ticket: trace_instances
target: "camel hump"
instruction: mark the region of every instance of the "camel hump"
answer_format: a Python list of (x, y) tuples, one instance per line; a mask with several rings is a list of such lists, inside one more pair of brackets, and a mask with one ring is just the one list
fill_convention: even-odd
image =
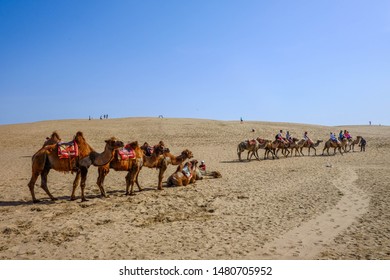
[(84, 138), (83, 133), (84, 132), (79, 131), (77, 132), (75, 137), (80, 137)]
[(57, 131), (54, 131), (51, 135), (52, 136), (49, 138), (55, 139), (59, 139), (57, 140), (61, 141), (61, 137), (60, 139), (59, 135)]
[(137, 149), (135, 148), (139, 147), (138, 141), (135, 141), (131, 142), (127, 145), (133, 149)]
[(74, 137), (74, 140), (80, 144), (81, 143), (86, 142), (82, 132), (80, 131), (78, 131)]

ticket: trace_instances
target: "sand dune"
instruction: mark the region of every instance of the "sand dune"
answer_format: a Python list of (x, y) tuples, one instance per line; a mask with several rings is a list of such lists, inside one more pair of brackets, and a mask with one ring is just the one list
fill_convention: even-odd
[[(286, 123), (220, 121), (188, 119), (128, 118), (103, 120), (64, 120), (0, 126), (0, 167), (0, 259), (258, 259), (390, 259), (390, 192), (389, 188), (390, 172), (390, 128), (386, 126), (364, 126), (332, 127)], [(86, 191), (88, 202), (69, 201), (74, 174), (51, 171), (48, 177), (48, 188), (60, 200), (51, 202), (44, 191), (36, 184), (36, 196), (43, 201), (33, 205), (27, 184), (31, 176), (31, 157), (55, 129), (65, 141), (70, 140), (78, 130), (83, 131), (85, 138), (99, 152), (104, 149), (104, 140), (114, 135), (125, 142), (136, 140), (153, 144), (163, 140), (173, 153), (179, 155), (182, 150), (190, 149), (198, 160), (205, 160), (209, 170), (221, 171), (223, 178), (198, 181), (193, 185), (157, 191), (157, 170), (143, 168), (139, 180), (145, 190), (130, 197), (124, 195), (126, 173), (111, 171), (105, 179), (105, 188), (110, 197), (105, 199), (99, 197), (99, 190), (96, 184), (97, 170), (94, 166), (89, 169)], [(273, 160), (256, 160), (239, 162), (236, 151), (238, 143), (242, 140), (257, 137), (272, 139), (279, 129), (289, 130), (293, 136), (300, 138), (306, 130), (313, 140), (328, 139), (329, 132), (346, 128), (353, 136), (363, 135), (368, 143), (366, 152), (351, 152), (343, 155), (321, 156), (323, 144), (318, 147), (316, 156), (292, 157)], [(169, 166), (165, 179), (176, 170), (176, 166)]]

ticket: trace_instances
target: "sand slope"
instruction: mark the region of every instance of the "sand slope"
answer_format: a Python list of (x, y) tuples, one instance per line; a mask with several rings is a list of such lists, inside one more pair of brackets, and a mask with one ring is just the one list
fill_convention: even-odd
[[(388, 211), (390, 204), (390, 152), (390, 128), (385, 126), (328, 127), (302, 124), (251, 122), (246, 123), (205, 120), (183, 119), (129, 118), (105, 120), (65, 120), (0, 126), (0, 167), (0, 259), (390, 259), (390, 222)], [(41, 146), (45, 138), (54, 130), (58, 131), (63, 140), (70, 140), (78, 130), (83, 131), (88, 142), (98, 151), (102, 151), (107, 138), (115, 136), (126, 142), (136, 140), (153, 144), (163, 140), (173, 153), (178, 155), (184, 149), (190, 149), (198, 160), (205, 160), (209, 170), (219, 170), (224, 178), (199, 181), (194, 185), (157, 191), (157, 170), (143, 168), (139, 181), (146, 190), (131, 197), (124, 196), (126, 172), (110, 171), (104, 185), (111, 198), (101, 199), (96, 185), (97, 171), (96, 167), (90, 167), (86, 190), (88, 202), (69, 201), (74, 175), (50, 171), (48, 178), (49, 189), (59, 200), (52, 203), (37, 183), (36, 195), (43, 202), (33, 205), (27, 185), (31, 175), (31, 157)], [(313, 140), (327, 139), (330, 131), (337, 132), (344, 128), (349, 129), (352, 135), (363, 135), (368, 141), (367, 151), (333, 156), (321, 156), (323, 144), (317, 150), (317, 156), (282, 158), (278, 160), (238, 161), (236, 150), (239, 141), (258, 136), (271, 139), (279, 129), (288, 130), (295, 136), (301, 137), (306, 129)], [(169, 166), (165, 179), (176, 170), (176, 166)]]

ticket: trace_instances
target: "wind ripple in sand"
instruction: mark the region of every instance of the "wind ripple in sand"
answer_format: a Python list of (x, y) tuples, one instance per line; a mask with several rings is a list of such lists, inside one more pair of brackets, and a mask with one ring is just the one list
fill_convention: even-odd
[(259, 249), (249, 256), (248, 259), (315, 259), (318, 254), (323, 250), (324, 246), (330, 242), (339, 234), (346, 229), (359, 217), (368, 211), (369, 201), (368, 195), (362, 190), (356, 187), (354, 183), (358, 177), (355, 171), (351, 168), (347, 167), (343, 167), (340, 175), (334, 181), (335, 186), (342, 192), (343, 196), (336, 206), (332, 209), (288, 232)]

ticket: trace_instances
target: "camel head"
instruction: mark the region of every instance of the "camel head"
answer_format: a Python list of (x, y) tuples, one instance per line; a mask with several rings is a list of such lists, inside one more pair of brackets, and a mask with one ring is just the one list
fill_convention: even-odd
[(191, 151), (187, 149), (185, 150), (181, 153), (182, 156), (187, 158), (189, 159), (193, 158), (193, 155)]
[(193, 168), (196, 168), (198, 163), (198, 162), (196, 159), (191, 161), (190, 162)]
[(164, 154), (165, 148), (163, 144), (164, 143), (160, 143), (162, 142), (161, 140), (159, 144), (158, 144), (154, 146), (154, 150), (153, 153), (154, 153), (158, 156)]
[(108, 146), (114, 150), (124, 147), (124, 143), (123, 142), (118, 140), (117, 138), (113, 137), (109, 138), (111, 139), (105, 140), (105, 141)]

